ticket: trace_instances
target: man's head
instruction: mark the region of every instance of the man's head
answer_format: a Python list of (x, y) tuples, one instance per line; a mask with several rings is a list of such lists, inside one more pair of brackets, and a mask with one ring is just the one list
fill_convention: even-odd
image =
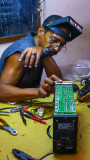
[[(78, 36), (80, 33), (81, 35), (82, 27), (70, 17), (64, 17), (64, 18), (58, 15), (53, 15), (49, 16), (43, 23), (41, 28), (40, 26), (39, 32), (38, 32), (41, 37), (40, 45), (46, 47), (47, 47), (52, 50), (57, 52), (68, 42), (72, 40)], [(75, 23), (76, 26), (72, 25)]]

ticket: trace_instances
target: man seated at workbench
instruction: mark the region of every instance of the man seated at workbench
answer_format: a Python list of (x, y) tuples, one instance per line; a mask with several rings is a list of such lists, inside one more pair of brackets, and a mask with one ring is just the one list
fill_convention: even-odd
[[(53, 55), (56, 55), (64, 45), (68, 42), (72, 40), (82, 33), (82, 27), (76, 22), (71, 18), (71, 24), (69, 23), (70, 19), (70, 17), (63, 17), (56, 15), (52, 15), (47, 18), (39, 29), (37, 34), (33, 33), (30, 33), (25, 37), (15, 42), (5, 50), (1, 57), (0, 62), (0, 101), (3, 102), (18, 102), (27, 100), (32, 99), (41, 98), (49, 96), (50, 94), (54, 92), (54, 81), (62, 82), (62, 74), (60, 69), (53, 58)], [(41, 85), (40, 84), (43, 68), (45, 69), (47, 77)], [(73, 23), (76, 23), (77, 27), (74, 26)], [(67, 21), (68, 18), (68, 23)]]

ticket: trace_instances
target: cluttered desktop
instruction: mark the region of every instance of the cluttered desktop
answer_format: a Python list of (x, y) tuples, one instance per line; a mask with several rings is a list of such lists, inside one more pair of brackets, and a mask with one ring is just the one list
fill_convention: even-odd
[[(65, 81), (61, 84), (56, 82), (55, 85), (55, 93), (46, 98), (42, 98), (30, 100), (25, 102), (14, 104), (4, 103), (0, 103), (0, 160), (14, 160), (18, 159), (27, 160), (29, 159), (34, 160), (43, 160), (41, 159), (50, 160), (69, 160), (73, 158), (74, 160), (78, 159), (83, 160), (89, 160), (90, 156), (90, 122), (90, 104), (88, 100), (90, 96), (89, 86), (90, 80), (86, 80), (84, 87), (82, 84), (74, 85), (72, 81)], [(88, 90), (88, 92), (85, 91), (86, 87)], [(86, 86), (88, 82), (88, 87)], [(80, 94), (86, 92), (84, 94)]]

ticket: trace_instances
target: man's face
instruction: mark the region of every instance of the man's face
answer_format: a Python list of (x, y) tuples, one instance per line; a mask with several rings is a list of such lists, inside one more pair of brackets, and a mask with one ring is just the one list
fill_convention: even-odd
[[(43, 47), (46, 47), (55, 52), (58, 53), (61, 49), (66, 43), (66, 41), (61, 37), (57, 34), (51, 31), (49, 31), (45, 33), (45, 29), (42, 35), (41, 33), (40, 42), (39, 40), (39, 45)], [(68, 29), (64, 28), (59, 28), (62, 30), (67, 34), (69, 35), (69, 33)]]

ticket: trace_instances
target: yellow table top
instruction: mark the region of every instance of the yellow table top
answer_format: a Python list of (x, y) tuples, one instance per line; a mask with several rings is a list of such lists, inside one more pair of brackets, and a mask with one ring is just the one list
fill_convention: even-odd
[[(16, 129), (18, 133), (16, 137), (12, 135), (8, 132), (4, 130), (0, 129), (0, 160), (7, 160), (7, 154), (9, 158), (9, 160), (16, 160), (17, 158), (13, 155), (12, 150), (14, 148), (18, 149), (25, 152), (33, 157), (38, 159), (47, 154), (53, 151), (53, 141), (47, 135), (47, 127), (53, 123), (53, 119), (46, 120), (47, 124), (47, 125), (45, 125), (43, 124), (30, 119), (26, 118), (27, 123), (26, 127), (23, 123), (19, 112), (15, 112), (17, 113), (10, 113), (9, 117), (0, 113), (0, 118), (2, 118), (7, 121), (11, 128), (12, 128)], [(77, 140), (77, 153), (75, 154), (66, 154), (60, 155), (62, 154), (57, 154), (51, 155), (43, 159), (48, 160), (90, 160), (90, 109), (85, 103), (81, 103), (77, 101), (75, 104), (76, 104), (76, 110), (79, 117), (78, 137)], [(45, 115), (48, 117), (52, 115), (53, 113), (53, 107), (49, 108), (45, 108)], [(5, 103), (0, 103), (0, 108), (7, 107), (19, 106), (21, 104), (12, 105)], [(53, 95), (52, 94), (49, 98), (41, 99), (37, 99), (44, 102), (52, 102), (53, 98)], [(76, 94), (74, 94), (75, 98), (76, 100)], [(51, 135), (52, 135), (52, 130), (50, 131)], [(32, 107), (37, 107), (37, 105), (36, 105)]]

